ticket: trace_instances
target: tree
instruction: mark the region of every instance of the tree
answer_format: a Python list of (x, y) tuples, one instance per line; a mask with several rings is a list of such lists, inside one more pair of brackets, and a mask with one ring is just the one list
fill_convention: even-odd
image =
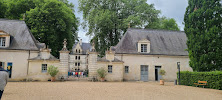
[(33, 34), (37, 40), (44, 43), (52, 49), (52, 54), (57, 57), (59, 56), (59, 52), (63, 46), (62, 42), (66, 37), (67, 41), (68, 45), (67, 44), (68, 49), (71, 49), (74, 42), (77, 38), (77, 35), (78, 21), (75, 16), (72, 10), (67, 5), (60, 1), (56, 0), (45, 0), (44, 2), (38, 5), (38, 6), (31, 10), (26, 12), (26, 18), (25, 20), (28, 26)]
[(75, 16), (74, 13), (74, 8), (73, 10), (74, 5), (66, 0), (3, 0), (5, 1), (0, 1), (0, 9), (1, 7), (0, 13), (0, 17), (2, 18), (15, 19), (24, 19), (22, 18), (26, 16), (25, 21), (27, 24), (29, 28), (37, 40), (44, 43), (52, 49), (52, 54), (58, 58), (59, 52), (57, 51), (61, 50), (62, 46), (62, 42), (64, 38), (68, 38), (68, 49), (71, 49), (73, 44), (76, 39), (77, 41), (77, 35), (78, 21)]
[(0, 3), (0, 18), (4, 18), (6, 10), (6, 3), (5, 2), (1, 0)]
[(221, 21), (222, 23), (222, 17), (221, 19), (222, 12), (220, 0), (189, 0), (189, 4), (187, 8), (186, 7), (186, 12), (184, 16), (185, 27), (184, 29), (186, 34), (188, 38), (187, 43), (190, 61), (190, 65), (193, 69), (195, 71), (204, 71), (221, 70), (222, 68), (222, 30), (222, 26)]
[(150, 5), (145, 2), (148, 0), (79, 0), (79, 8), (83, 13), (83, 19), (85, 20), (84, 24), (86, 28), (88, 25), (88, 31), (87, 35), (93, 36), (91, 42), (94, 41), (96, 50), (100, 52), (101, 55), (104, 55), (106, 49), (117, 44), (122, 36), (126, 31), (129, 25), (129, 23), (131, 27), (142, 28), (144, 27), (153, 21), (157, 20), (158, 19), (158, 15), (160, 11), (155, 9), (153, 4)]
[(34, 0), (5, 0), (5, 4), (7, 5), (7, 9), (5, 13), (4, 12), (5, 16), (3, 17), (10, 19), (22, 19), (25, 13), (31, 9), (35, 8), (37, 6), (35, 5), (37, 2), (37, 0), (32, 1)]
[(159, 29), (170, 30), (174, 30), (179, 31), (179, 28), (175, 20), (176, 19), (170, 18), (162, 17), (160, 18), (159, 18), (146, 26), (146, 28), (155, 29)]

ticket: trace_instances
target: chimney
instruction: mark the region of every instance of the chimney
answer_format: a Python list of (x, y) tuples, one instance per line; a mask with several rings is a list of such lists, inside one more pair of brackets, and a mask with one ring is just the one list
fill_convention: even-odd
[(81, 38), (79, 42), (80, 44), (81, 46), (82, 44), (82, 40)]

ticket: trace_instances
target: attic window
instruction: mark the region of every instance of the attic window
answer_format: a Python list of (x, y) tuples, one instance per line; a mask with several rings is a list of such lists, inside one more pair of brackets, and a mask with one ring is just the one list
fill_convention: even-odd
[(143, 53), (150, 53), (150, 41), (146, 39), (141, 39), (143, 40), (139, 40), (138, 43), (138, 52)]
[(0, 37), (0, 47), (5, 47), (6, 39), (5, 37)]
[(141, 52), (147, 52), (147, 44), (141, 44)]

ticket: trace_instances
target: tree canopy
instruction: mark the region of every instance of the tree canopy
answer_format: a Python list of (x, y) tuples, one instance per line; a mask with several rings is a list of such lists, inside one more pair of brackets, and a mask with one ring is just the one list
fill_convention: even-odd
[(222, 23), (221, 25), (222, 19), (222, 12), (220, 0), (189, 0), (189, 4), (187, 8), (186, 7), (186, 12), (184, 16), (185, 27), (184, 29), (188, 39), (187, 43), (190, 61), (190, 65), (193, 69), (195, 71), (205, 71), (222, 70)]
[(146, 26), (146, 28), (155, 29), (159, 29), (170, 30), (174, 30), (179, 31), (180, 30), (175, 20), (176, 19), (170, 18), (162, 17), (160, 18), (159, 18), (155, 21), (154, 21)]
[[(85, 21), (84, 24), (87, 28), (88, 25), (88, 31), (87, 35), (93, 36), (92, 37), (91, 43), (93, 40), (95, 43), (96, 50), (100, 52), (101, 55), (104, 55), (106, 49), (117, 44), (129, 26), (129, 23), (131, 28), (155, 28), (148, 25), (150, 24), (155, 23), (162, 23), (160, 27), (160, 25), (156, 25), (158, 29), (172, 29), (167, 27), (170, 26), (177, 26), (176, 22), (172, 22), (176, 20), (168, 19), (160, 20), (159, 17), (160, 11), (155, 9), (153, 4), (146, 4), (147, 0), (79, 0), (79, 10), (83, 12), (83, 17)], [(172, 30), (179, 30), (178, 26), (177, 28)], [(170, 24), (173, 23), (173, 25)]]
[(7, 7), (4, 16), (0, 16), (0, 17), (4, 18), (13, 19), (23, 19), (24, 15), (25, 17), (25, 21), (30, 30), (36, 39), (41, 42), (44, 43), (52, 49), (52, 54), (57, 57), (59, 56), (59, 52), (62, 48), (64, 38), (66, 38), (68, 43), (67, 47), (69, 48), (67, 49), (71, 49), (73, 44), (74, 44), (75, 40), (77, 40), (78, 36), (77, 32), (78, 28), (78, 21), (74, 14), (74, 8), (73, 10), (74, 5), (70, 3), (69, 4), (67, 0), (5, 0), (4, 4), (8, 6)]

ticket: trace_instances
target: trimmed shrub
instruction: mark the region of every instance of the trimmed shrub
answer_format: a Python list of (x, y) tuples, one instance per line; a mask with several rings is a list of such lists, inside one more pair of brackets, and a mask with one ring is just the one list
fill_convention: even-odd
[[(199, 79), (201, 81), (207, 81), (207, 86), (204, 87), (209, 88), (222, 90), (222, 71), (218, 71), (206, 72), (193, 72), (185, 71), (181, 71), (180, 74), (180, 84), (182, 85), (193, 86), (197, 86), (193, 83), (198, 83)], [(177, 74), (177, 79), (178, 77), (178, 72)]]

